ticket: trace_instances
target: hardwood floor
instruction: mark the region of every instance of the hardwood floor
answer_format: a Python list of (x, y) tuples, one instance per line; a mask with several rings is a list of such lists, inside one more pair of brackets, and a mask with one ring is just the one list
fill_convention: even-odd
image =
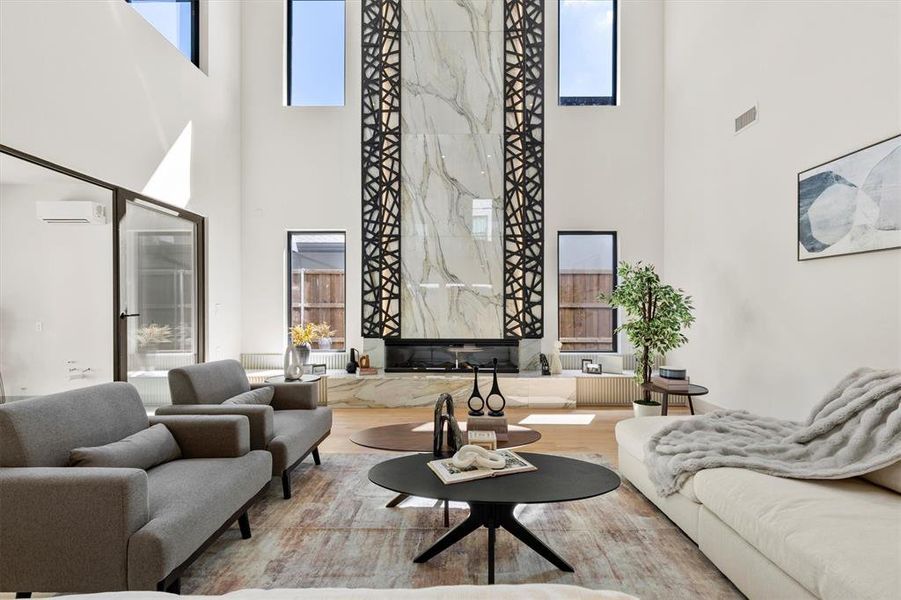
[[(527, 447), (527, 451), (553, 453), (584, 453), (591, 452), (602, 453), (613, 465), (617, 464), (617, 447), (614, 435), (614, 428), (617, 422), (632, 417), (631, 406), (593, 409), (545, 409), (511, 408), (505, 411), (510, 424), (519, 424), (529, 417), (538, 421), (561, 421), (557, 423), (524, 423), (542, 433), (542, 439)], [(370, 453), (379, 451), (358, 446), (348, 439), (353, 432), (370, 427), (400, 423), (421, 421), (425, 423), (432, 419), (431, 408), (341, 408), (334, 410), (334, 419), (332, 433), (320, 447), (322, 452), (341, 453)], [(681, 408), (671, 408), (670, 414), (688, 414), (688, 409)], [(589, 416), (590, 422), (585, 424)]]

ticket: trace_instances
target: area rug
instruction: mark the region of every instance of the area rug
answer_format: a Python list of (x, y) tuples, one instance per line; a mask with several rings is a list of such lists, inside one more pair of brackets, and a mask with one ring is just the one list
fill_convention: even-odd
[[(281, 487), (275, 484), (249, 514), (254, 536), (242, 541), (236, 527), (229, 530), (198, 559), (182, 578), (182, 594), (219, 594), (244, 588), (335, 587), (402, 588), (486, 583), (487, 529), (478, 531), (425, 564), (414, 564), (411, 559), (444, 533), (443, 512), (430, 500), (412, 498), (397, 508), (384, 508), (394, 494), (367, 481), (368, 468), (394, 455), (380, 454), (323, 454), (321, 467), (304, 462), (294, 473), (294, 497), (288, 501), (281, 498)], [(619, 489), (601, 497), (571, 503), (519, 506), (516, 517), (575, 567), (575, 573), (563, 573), (504, 531), (497, 531), (496, 583), (559, 583), (626, 592), (647, 600), (685, 598), (725, 599), (743, 597), (680, 530), (628, 483), (624, 483)], [(451, 527), (467, 517), (466, 505), (451, 504)], [(595, 454), (568, 454), (572, 457), (607, 465), (602, 456)]]

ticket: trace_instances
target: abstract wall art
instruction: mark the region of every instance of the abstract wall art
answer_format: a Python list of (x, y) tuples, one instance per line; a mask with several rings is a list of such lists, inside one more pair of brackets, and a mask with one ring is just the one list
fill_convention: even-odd
[(807, 170), (798, 175), (798, 259), (803, 260), (897, 248), (901, 248), (901, 134), (866, 147)]

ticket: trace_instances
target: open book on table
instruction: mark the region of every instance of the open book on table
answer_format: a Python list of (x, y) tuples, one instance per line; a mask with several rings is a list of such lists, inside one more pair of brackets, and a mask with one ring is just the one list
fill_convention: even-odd
[(476, 466), (461, 468), (454, 466), (451, 458), (434, 460), (428, 463), (429, 468), (446, 484), (450, 484), (481, 479), (537, 470), (536, 467), (512, 451), (508, 450), (497, 450), (496, 452), (504, 457), (506, 465), (500, 469), (494, 469)]

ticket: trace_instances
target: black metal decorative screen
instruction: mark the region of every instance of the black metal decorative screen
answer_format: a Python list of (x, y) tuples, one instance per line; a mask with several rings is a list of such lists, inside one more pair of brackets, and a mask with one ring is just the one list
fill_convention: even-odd
[(401, 231), (400, 217), (401, 137), (400, 114), (401, 95), (400, 62), (400, 0), (363, 0), (362, 11), (362, 311), (362, 335), (368, 338), (396, 337), (400, 335), (401, 275), (400, 235)]
[(543, 199), (544, 143), (544, 0), (505, 0), (504, 104), (504, 335), (508, 338), (541, 338), (543, 334), (543, 299), (544, 283), (543, 270), (544, 204)]

